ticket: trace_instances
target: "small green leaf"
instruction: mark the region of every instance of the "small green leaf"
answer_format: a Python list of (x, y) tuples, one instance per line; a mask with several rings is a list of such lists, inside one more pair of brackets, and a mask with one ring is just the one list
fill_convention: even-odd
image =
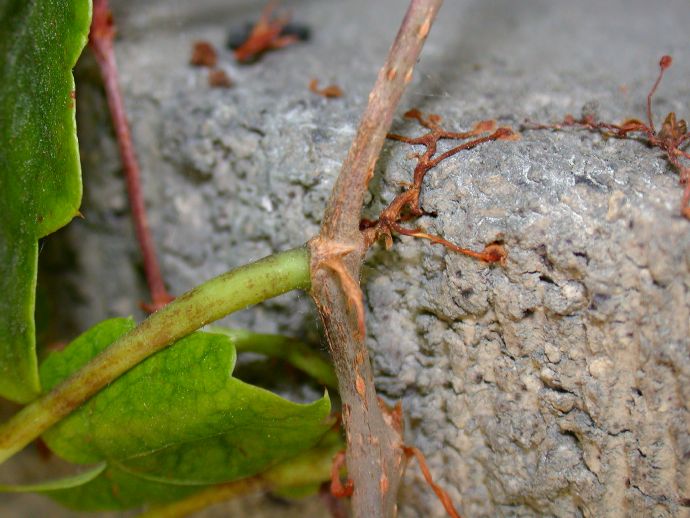
[(19, 402), (28, 402), (40, 393), (35, 350), (34, 309), (38, 252), (38, 239), (64, 226), (77, 214), (82, 192), (81, 175), (76, 134), (73, 68), (87, 40), (91, 13), (90, 0), (43, 0), (39, 1), (0, 0), (0, 147), (0, 312), (0, 396)]
[[(227, 481), (255, 474), (283, 460), (288, 459), (313, 446), (330, 427), (330, 402), (327, 395), (313, 403), (305, 405), (293, 403), (263, 389), (249, 385), (232, 377), (236, 355), (234, 346), (227, 336), (208, 333), (194, 333), (146, 360), (122, 376), (45, 434), (44, 439), (58, 455), (73, 462), (86, 463), (108, 460), (130, 473), (153, 481), (200, 485)], [(45, 387), (52, 387), (134, 325), (130, 320), (116, 319), (101, 323), (77, 339), (64, 350), (49, 356), (39, 369)]]
[(51, 481), (28, 485), (6, 485), (0, 484), (0, 492), (19, 493), (26, 493), (30, 492), (41, 493), (48, 493), (53, 491), (69, 489), (81, 486), (93, 480), (101, 474), (106, 468), (106, 463), (100, 463), (100, 464), (88, 470), (78, 474)]

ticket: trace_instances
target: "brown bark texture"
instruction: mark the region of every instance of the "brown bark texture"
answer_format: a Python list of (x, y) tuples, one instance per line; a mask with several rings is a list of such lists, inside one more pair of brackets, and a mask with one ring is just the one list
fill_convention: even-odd
[(344, 162), (330, 198), (319, 235), (310, 242), (312, 257), (312, 295), (322, 319), (337, 373), (343, 406), (343, 421), (346, 433), (348, 474), (354, 485), (352, 508), (355, 517), (383, 517), (396, 515), (397, 493), (406, 462), (402, 448), (402, 431), (399, 420), (380, 405), (377, 399), (369, 357), (364, 341), (363, 312), (359, 283), (360, 269), (366, 248), (359, 226), (365, 193), (398, 103), (412, 77), (413, 69), (442, 0), (412, 0), (385, 64), (381, 69), (362, 118), (354, 141)]

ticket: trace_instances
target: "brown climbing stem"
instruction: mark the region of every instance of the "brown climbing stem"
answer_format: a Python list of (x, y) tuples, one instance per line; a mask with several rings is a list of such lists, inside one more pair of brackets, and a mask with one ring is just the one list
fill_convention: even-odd
[(405, 463), (400, 423), (377, 400), (368, 353), (364, 343), (362, 316), (362, 295), (359, 286), (360, 267), (366, 251), (366, 244), (359, 227), (365, 193), (397, 106), (404, 90), (411, 80), (414, 67), (442, 0), (412, 0), (386, 61), (379, 74), (352, 145), (341, 169), (326, 210), (320, 234), (310, 242), (312, 269), (312, 295), (322, 318), (339, 382), (339, 388), (343, 404), (343, 421), (346, 434), (348, 476), (353, 481), (352, 510), (355, 518), (380, 518), (395, 516), (397, 495)]
[(107, 0), (94, 0), (92, 22), (89, 37), (89, 42), (99, 66), (122, 160), (136, 236), (142, 252), (145, 274), (151, 298), (151, 303), (143, 305), (144, 309), (151, 312), (161, 308), (174, 298), (166, 290), (161, 274), (152, 237), (149, 230), (140, 179), (140, 170), (133, 146), (121, 92), (119, 88), (117, 68), (113, 46), (115, 30), (112, 15)]

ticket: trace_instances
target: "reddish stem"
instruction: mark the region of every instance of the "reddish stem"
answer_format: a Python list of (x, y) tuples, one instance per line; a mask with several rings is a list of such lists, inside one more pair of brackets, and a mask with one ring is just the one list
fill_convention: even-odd
[(678, 170), (681, 184), (686, 184), (681, 202), (681, 213), (685, 218), (690, 219), (690, 169), (681, 162), (680, 157), (690, 160), (690, 154), (680, 148), (686, 145), (690, 138), (685, 120), (677, 120), (675, 113), (671, 112), (667, 115), (660, 130), (656, 131), (652, 117), (651, 104), (652, 98), (662, 79), (666, 70), (672, 65), (672, 56), (664, 55), (660, 60), (659, 64), (660, 70), (657, 78), (647, 96), (646, 108), (648, 125), (636, 119), (629, 119), (620, 124), (615, 124), (598, 121), (590, 115), (577, 119), (571, 115), (567, 115), (561, 123), (549, 125), (535, 124), (527, 122), (526, 129), (547, 129), (560, 130), (566, 127), (577, 127), (600, 132), (605, 135), (623, 139), (633, 139), (630, 134), (643, 133), (649, 145), (660, 149), (664, 152), (669, 163)]
[(487, 245), (482, 252), (478, 252), (465, 248), (460, 247), (449, 241), (442, 238), (442, 237), (422, 232), (418, 229), (408, 229), (396, 223), (390, 223), (390, 228), (400, 234), (422, 239), (426, 239), (434, 243), (439, 244), (455, 252), (489, 263), (498, 263), (505, 265), (507, 258), (507, 253), (502, 245), (495, 243)]
[(414, 456), (418, 462), (423, 475), (426, 481), (432, 488), (434, 492), (444, 507), (448, 515), (452, 518), (462, 518), (455, 508), (451, 499), (444, 489), (433, 481), (432, 477), (424, 456), (420, 450), (414, 447), (403, 446), (405, 453), (408, 457)]
[(140, 179), (140, 170), (133, 146), (121, 92), (118, 83), (118, 75), (113, 46), (115, 29), (111, 12), (108, 5), (108, 0), (93, 0), (93, 16), (89, 38), (89, 42), (99, 66), (114, 127), (124, 170), (129, 199), (136, 236), (142, 252), (145, 274), (151, 297), (151, 304), (141, 304), (145, 310), (152, 312), (164, 306), (173, 299), (165, 288), (147, 220)]
[(664, 55), (660, 60), (659, 64), (660, 68), (659, 74), (654, 84), (649, 92), (647, 96), (647, 113), (648, 123), (653, 133), (657, 133), (656, 132), (652, 116), (651, 105), (651, 100), (655, 92), (663, 77), (665, 70), (671, 66), (672, 62), (671, 56)]
[(341, 451), (334, 456), (331, 469), (331, 475), (330, 494), (337, 498), (349, 497), (353, 494), (354, 486), (352, 480), (348, 479), (344, 485), (340, 478), (340, 470), (345, 466), (346, 460), (346, 456), (345, 451)]

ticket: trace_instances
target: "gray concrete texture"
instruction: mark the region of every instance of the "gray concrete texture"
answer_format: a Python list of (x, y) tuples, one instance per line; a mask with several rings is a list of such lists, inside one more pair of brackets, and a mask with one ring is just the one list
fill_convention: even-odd
[[(687, 516), (690, 509), (690, 222), (677, 215), (681, 193), (677, 174), (657, 151), (639, 142), (608, 139), (584, 131), (529, 131), (519, 141), (487, 144), (449, 159), (428, 173), (421, 205), (438, 216), (420, 218), (419, 227), (474, 250), (501, 239), (510, 252), (506, 267), (489, 267), (418, 239), (397, 238), (393, 250), (373, 249), (364, 271), (368, 340), (380, 394), (389, 401), (402, 400), (406, 418), (406, 440), (426, 453), (431, 470), (466, 516), (651, 517)], [(219, 65), (236, 83), (231, 89), (209, 89), (205, 71), (187, 65), (193, 40), (205, 39), (222, 49), (228, 29), (258, 16), (259, 2), (191, 1), (115, 2), (119, 33), (116, 50), (154, 234), (167, 284), (176, 295), (227, 269), (307, 241), (317, 231), (325, 204), (380, 66), (397, 30), (407, 2), (393, 0), (292, 2), (295, 20), (312, 26), (312, 40), (266, 55), (254, 65), (238, 66), (227, 49), (220, 50)], [(395, 131), (415, 136), (421, 129), (400, 115), (411, 107), (442, 115), (447, 129), (462, 130), (488, 117), (516, 128), (527, 118), (549, 123), (586, 110), (612, 122), (644, 117), (645, 97), (658, 72), (659, 57), (669, 53), (675, 59), (653, 102), (657, 125), (670, 110), (685, 116), (690, 96), (689, 6), (686, 2), (612, 1), (447, 1), (434, 27), (394, 124)], [(115, 146), (93, 66), (82, 67), (78, 96), (85, 186), (84, 221), (75, 221), (60, 241), (76, 253), (77, 269), (62, 277), (61, 288), (75, 296), (69, 318), (81, 330), (106, 317), (134, 313), (145, 295)], [(319, 325), (307, 295), (289, 294), (228, 319), (228, 323), (315, 339)], [(365, 214), (374, 215), (411, 179), (413, 147), (389, 141), (381, 156)], [(416, 467), (410, 468), (400, 495), (401, 517), (441, 517), (445, 514)], [(325, 100), (307, 90), (311, 77), (342, 87), (345, 97)]]

